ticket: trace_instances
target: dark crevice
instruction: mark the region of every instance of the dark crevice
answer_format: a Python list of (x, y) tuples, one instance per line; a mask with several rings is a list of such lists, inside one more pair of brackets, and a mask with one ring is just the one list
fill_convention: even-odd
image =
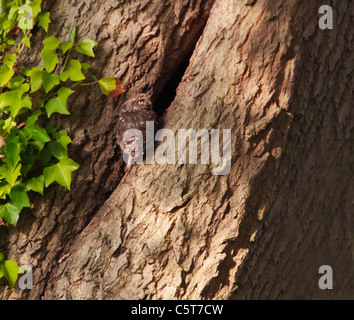
[(194, 50), (192, 50), (187, 56), (180, 64), (167, 83), (164, 87), (154, 104), (154, 109), (158, 116), (162, 116), (165, 111), (171, 104), (175, 98), (176, 94), (177, 87), (178, 87), (189, 64), (189, 62)]
[[(182, 53), (184, 57), (181, 56), (177, 58), (176, 56), (173, 57), (174, 53), (173, 52), (165, 58), (165, 64), (169, 64), (171, 60), (182, 59), (182, 60), (177, 66), (175, 70), (169, 78), (167, 82), (161, 90), (155, 90), (155, 94), (153, 95), (152, 100), (154, 105), (154, 109), (157, 115), (161, 117), (174, 100), (176, 96), (176, 92), (178, 87), (181, 82), (184, 75), (190, 63), (190, 60), (194, 52), (198, 42), (204, 32), (209, 16), (205, 16), (204, 18), (199, 21), (197, 25), (194, 25), (191, 29), (190, 33), (186, 37), (184, 43), (188, 43), (185, 48), (184, 53)], [(162, 70), (166, 70), (170, 69), (166, 66), (167, 68), (163, 67)]]

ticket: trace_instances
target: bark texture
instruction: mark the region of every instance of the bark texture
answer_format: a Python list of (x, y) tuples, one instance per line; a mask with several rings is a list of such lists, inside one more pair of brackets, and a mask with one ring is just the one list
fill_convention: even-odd
[[(78, 92), (71, 106), (72, 116), (61, 123), (73, 136), (71, 152), (81, 167), (74, 176), (71, 193), (54, 186), (46, 191), (45, 200), (36, 198), (34, 216), (29, 211), (22, 215), (17, 229), (0, 227), (1, 236), (13, 243), (9, 253), (22, 264), (33, 265), (34, 285), (32, 290), (0, 290), (1, 299), (210, 299), (353, 298), (354, 269), (353, 208), (353, 140), (354, 136), (353, 93), (353, 3), (346, 1), (332, 1), (335, 17), (334, 30), (318, 29), (318, 11), (322, 1), (305, 2), (298, 0), (271, 1), (203, 0), (75, 2), (71, 4), (60, 0), (49, 4), (53, 23), (51, 31), (59, 36), (68, 34), (73, 25), (78, 25), (80, 38), (91, 37), (100, 43), (93, 66), (102, 75), (117, 75), (129, 91), (118, 102), (103, 98), (99, 90)], [(192, 50), (193, 54), (173, 101), (162, 118), (162, 126), (171, 129), (232, 129), (232, 165), (229, 175), (217, 176), (210, 174), (215, 165), (137, 165), (125, 174), (120, 152), (114, 140), (115, 116), (120, 104), (136, 92), (147, 91), (156, 100), (169, 79)], [(334, 290), (321, 291), (318, 286), (320, 265), (331, 265), (334, 273)]]

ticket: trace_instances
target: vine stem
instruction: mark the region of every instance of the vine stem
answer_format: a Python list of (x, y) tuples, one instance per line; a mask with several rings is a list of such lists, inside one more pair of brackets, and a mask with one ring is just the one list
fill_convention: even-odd
[(69, 59), (70, 54), (71, 54), (72, 49), (73, 48), (69, 49), (67, 56), (66, 56), (62, 70), (61, 74), (63, 72), (64, 72)]
[(71, 86), (70, 88), (72, 88), (79, 85), (81, 86), (85, 86), (97, 84), (99, 82), (97, 81), (89, 83), (77, 83)]

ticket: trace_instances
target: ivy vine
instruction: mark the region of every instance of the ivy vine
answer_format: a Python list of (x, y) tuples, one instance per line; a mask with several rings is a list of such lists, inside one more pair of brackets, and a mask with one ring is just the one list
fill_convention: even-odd
[[(18, 68), (17, 61), (22, 52), (31, 48), (32, 28), (43, 28), (47, 33), (50, 22), (50, 13), (41, 11), (42, 0), (0, 0), (0, 148), (0, 216), (6, 224), (16, 226), (22, 209), (34, 207), (29, 198), (30, 191), (44, 195), (44, 189), (54, 182), (70, 190), (71, 182), (71, 173), (79, 168), (79, 164), (68, 156), (68, 146), (71, 140), (66, 130), (61, 130), (50, 122), (52, 114), (70, 115), (66, 100), (74, 93), (75, 86), (98, 84), (105, 95), (116, 96), (125, 91), (118, 79), (111, 77), (99, 79), (89, 72), (90, 64), (71, 58), (72, 51), (90, 57), (95, 57), (93, 49), (98, 43), (90, 39), (85, 39), (80, 42), (76, 41), (77, 31), (75, 26), (71, 31), (68, 41), (62, 41), (52, 35), (44, 38), (41, 53), (41, 59), (44, 67), (39, 66)], [(23, 272), (14, 260), (6, 259), (6, 244), (0, 245), (0, 278), (5, 277), (12, 288), (17, 280), (19, 272)]]

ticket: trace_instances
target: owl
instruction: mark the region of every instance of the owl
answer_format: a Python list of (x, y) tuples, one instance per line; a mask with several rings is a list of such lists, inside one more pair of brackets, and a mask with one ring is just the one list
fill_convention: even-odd
[[(147, 95), (142, 93), (137, 95), (126, 102), (122, 107), (119, 113), (117, 128), (117, 141), (124, 154), (128, 159), (127, 163), (128, 167), (132, 164), (133, 158), (137, 158), (145, 153), (146, 143), (146, 121), (154, 121), (154, 135), (157, 127), (157, 117), (153, 109), (153, 107)], [(130, 129), (140, 130), (141, 134), (134, 134), (134, 130)]]

